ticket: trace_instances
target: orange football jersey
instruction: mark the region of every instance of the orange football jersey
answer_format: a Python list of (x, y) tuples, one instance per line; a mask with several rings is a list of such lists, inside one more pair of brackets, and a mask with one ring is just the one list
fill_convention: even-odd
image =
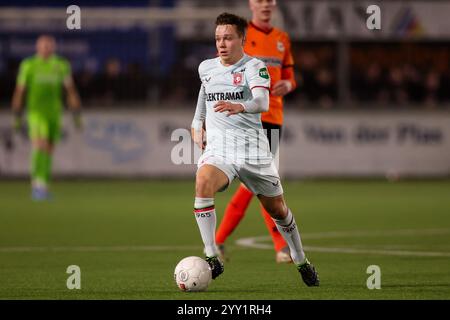
[[(268, 31), (260, 29), (250, 22), (247, 29), (246, 40), (244, 48), (246, 54), (262, 60), (268, 68), (271, 80), (271, 87), (280, 80), (288, 80), (292, 83), (292, 88), (296, 88), (296, 83), (293, 69), (294, 63), (291, 51), (291, 44), (288, 34), (277, 28), (273, 28)], [(282, 125), (283, 121), (283, 97), (270, 95), (269, 111), (262, 114), (262, 121), (274, 124)]]

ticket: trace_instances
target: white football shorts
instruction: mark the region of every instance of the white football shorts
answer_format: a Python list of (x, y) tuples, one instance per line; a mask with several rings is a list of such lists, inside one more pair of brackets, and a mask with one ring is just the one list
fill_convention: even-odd
[(212, 165), (223, 171), (228, 178), (228, 184), (222, 189), (219, 192), (226, 190), (233, 180), (237, 177), (254, 195), (261, 195), (269, 197), (275, 197), (283, 194), (283, 190), (278, 171), (275, 165), (274, 161), (267, 165), (245, 163), (239, 164), (231, 163), (220, 156), (219, 156), (206, 152), (198, 159), (198, 169), (205, 164)]

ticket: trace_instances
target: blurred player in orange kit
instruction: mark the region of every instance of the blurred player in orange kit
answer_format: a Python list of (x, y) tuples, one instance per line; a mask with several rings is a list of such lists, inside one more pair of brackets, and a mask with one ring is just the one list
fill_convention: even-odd
[[(276, 0), (249, 0), (249, 5), (252, 12), (252, 18), (247, 29), (246, 41), (244, 48), (246, 54), (257, 58), (265, 62), (269, 72), (271, 81), (269, 111), (261, 114), (263, 127), (266, 131), (272, 153), (276, 155), (283, 122), (283, 96), (294, 90), (296, 86), (294, 75), (294, 63), (291, 51), (290, 39), (286, 32), (272, 26), (271, 22), (272, 14), (276, 6)], [(247, 208), (254, 194), (241, 183), (238, 189), (229, 203), (216, 234), (216, 242), (223, 257), (225, 250), (224, 244), (226, 240), (236, 227), (244, 216)], [(288, 246), (267, 211), (261, 205), (261, 211), (268, 229), (272, 237), (276, 253), (276, 262), (281, 263), (291, 262)]]

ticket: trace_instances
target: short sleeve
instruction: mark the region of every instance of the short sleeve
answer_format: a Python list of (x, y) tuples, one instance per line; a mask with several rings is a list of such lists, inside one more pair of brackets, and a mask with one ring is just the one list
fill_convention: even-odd
[(199, 64), (198, 68), (198, 72), (199, 78), (202, 82), (203, 84), (203, 76), (205, 65), (205, 63), (207, 62), (203, 61)]
[(262, 87), (270, 89), (270, 76), (267, 67), (262, 61), (254, 59), (257, 61), (255, 62), (252, 61), (251, 65), (246, 68), (246, 76), (249, 87), (252, 89), (256, 87)]
[(25, 87), (29, 79), (30, 73), (30, 68), (31, 66), (29, 60), (24, 60), (20, 65), (18, 74), (17, 79), (17, 84)]

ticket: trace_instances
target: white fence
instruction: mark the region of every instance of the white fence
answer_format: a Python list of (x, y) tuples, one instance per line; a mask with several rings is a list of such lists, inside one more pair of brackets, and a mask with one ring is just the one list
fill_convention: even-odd
[[(446, 176), (450, 176), (450, 112), (353, 112), (287, 112), (280, 152), (280, 172), (286, 177), (292, 178), (310, 176)], [(189, 128), (193, 112), (176, 110), (154, 111), (108, 111), (84, 113), (84, 131), (80, 133), (73, 128), (69, 115), (65, 115), (63, 137), (56, 149), (54, 164), (55, 175), (91, 176), (193, 177), (196, 168), (195, 163), (199, 155), (190, 142), (182, 145), (180, 140), (189, 141)], [(0, 176), (24, 176), (28, 173), (30, 144), (25, 136), (11, 133), (11, 115), (0, 112)]]

